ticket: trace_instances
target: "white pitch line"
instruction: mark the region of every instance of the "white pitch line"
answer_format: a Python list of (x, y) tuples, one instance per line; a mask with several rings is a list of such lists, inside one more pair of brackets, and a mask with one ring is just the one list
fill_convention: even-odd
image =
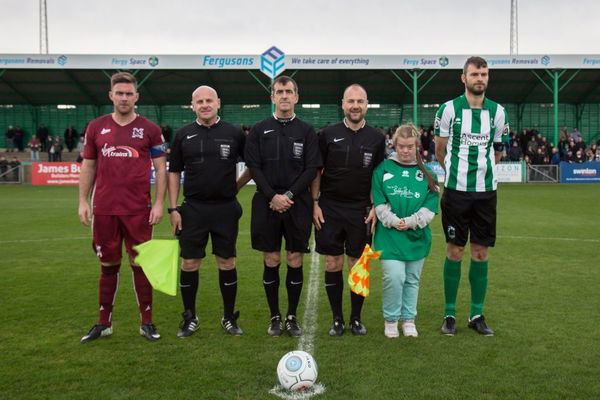
[(319, 294), (319, 290), (318, 286), (320, 269), (320, 259), (319, 255), (315, 250), (315, 244), (313, 239), (311, 257), (311, 266), (309, 274), (309, 277), (303, 321), (305, 326), (305, 331), (299, 341), (298, 350), (304, 351), (312, 355), (314, 350), (314, 339), (317, 327), (317, 318), (318, 314), (317, 310), (317, 306)]
[[(310, 270), (308, 280), (305, 308), (303, 318), (304, 332), (299, 341), (298, 350), (304, 351), (314, 356), (314, 339), (318, 324), (317, 318), (318, 314), (317, 310), (319, 290), (318, 286), (320, 269), (320, 259), (319, 255), (315, 250), (315, 243), (313, 239), (312, 246)], [(269, 393), (286, 400), (305, 400), (317, 395), (324, 393), (326, 389), (324, 385), (320, 383), (316, 383), (313, 387), (307, 390), (299, 392), (292, 392), (283, 388), (279, 385), (274, 386)]]

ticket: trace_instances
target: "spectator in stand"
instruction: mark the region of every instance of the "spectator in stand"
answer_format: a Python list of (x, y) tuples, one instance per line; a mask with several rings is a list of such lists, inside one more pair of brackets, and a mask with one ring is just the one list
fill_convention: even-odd
[(393, 143), (390, 139), (389, 143), (386, 139), (385, 155), (385, 159), (389, 158), (390, 155), (395, 152), (394, 145), (393, 147)]
[(562, 142), (567, 142), (569, 137), (568, 130), (567, 126), (564, 126), (559, 132), (559, 140)]
[(573, 161), (576, 163), (581, 163), (585, 162), (585, 156), (582, 150), (580, 149), (576, 151)]
[(77, 140), (78, 134), (76, 130), (74, 129), (72, 125), (68, 125), (64, 133), (64, 143), (65, 143), (67, 147), (69, 152), (72, 152), (73, 149)]
[(428, 163), (434, 161), (434, 157), (433, 153), (432, 153), (427, 150), (423, 150), (422, 153), (422, 159), (424, 163)]
[(552, 153), (551, 164), (554, 165), (558, 165), (561, 161), (561, 155), (559, 151), (555, 148), (552, 149)]
[[(421, 135), (421, 140), (422, 152), (423, 156), (425, 151), (429, 154), (431, 154), (429, 151), (431, 143), (433, 139), (433, 138), (430, 131), (428, 130), (423, 130), (425, 129), (421, 130), (422, 134)], [(429, 163), (429, 160), (424, 161)]]
[(586, 148), (586, 145), (582, 137), (579, 137), (579, 138), (575, 140), (575, 146), (574, 150), (575, 152), (578, 150), (582, 150), (582, 152), (584, 152)]
[(8, 128), (5, 134), (5, 140), (6, 152), (13, 152), (14, 150), (14, 142), (15, 130), (12, 125), (7, 127)]
[(544, 165), (545, 163), (545, 158), (547, 161), (547, 157), (544, 153), (543, 149), (540, 147), (538, 147), (533, 157), (532, 158), (532, 164), (535, 165)]
[(548, 155), (549, 155), (550, 151), (550, 147), (547, 141), (547, 137), (545, 136), (541, 136), (540, 134), (540, 139), (538, 143), (539, 147), (542, 147), (545, 154)]
[(55, 135), (53, 143), (54, 151), (54, 161), (61, 162), (62, 162), (62, 152), (64, 147), (63, 146), (63, 141), (60, 135)]
[(10, 175), (11, 175), (9, 179), (11, 181), (18, 182), (19, 180), (19, 172), (20, 168), (19, 167), (21, 164), (17, 157), (13, 157), (11, 161), (9, 163), (9, 168), (12, 170)]
[(597, 148), (595, 154), (595, 161), (600, 161), (600, 148)]
[(170, 144), (171, 143), (172, 135), (172, 129), (168, 124), (164, 123), (161, 126), (161, 131), (164, 139), (166, 143)]
[(517, 162), (523, 160), (523, 153), (519, 145), (517, 140), (513, 140), (508, 152), (508, 157), (509, 161)]
[(48, 156), (47, 158), (48, 162), (53, 162), (54, 160), (54, 153), (55, 151), (53, 145), (53, 138), (50, 134), (48, 137), (47, 143), (47, 147), (46, 149)]
[(25, 133), (23, 129), (19, 126), (17, 126), (15, 130), (14, 139), (14, 143), (16, 147), (17, 147), (19, 152), (24, 152), (24, 139)]
[(517, 135), (517, 139), (521, 148), (522, 151), (525, 155), (527, 146), (528, 138), (528, 130), (526, 129), (522, 129), (522, 131)]
[(536, 153), (536, 151), (531, 143), (528, 144), (525, 154), (532, 163), (534, 157)]
[(576, 152), (576, 148), (574, 139), (573, 138), (569, 138), (568, 145), (569, 150), (570, 150), (574, 153)]
[(508, 145), (509, 149), (513, 146), (513, 142), (517, 142), (518, 144), (518, 135), (517, 131), (511, 131), (511, 132), (508, 139)]
[(78, 156), (76, 160), (77, 163), (82, 163), (83, 159), (84, 145), (85, 135), (83, 132), (80, 136), (77, 146), (76, 150), (78, 154)]
[(571, 163), (575, 162), (575, 157), (573, 151), (569, 148), (567, 152), (567, 154), (564, 159), (565, 162)]
[(38, 128), (36, 133), (37, 137), (41, 144), (41, 151), (47, 151), (47, 146), (48, 142), (49, 132), (48, 128), (43, 124), (40, 124), (39, 128)]
[(535, 136), (532, 136), (528, 142), (527, 143), (527, 150), (528, 152), (530, 148), (532, 152), (534, 154), (536, 153), (539, 146), (537, 140), (536, 142)]
[(577, 139), (582, 137), (581, 133), (580, 133), (576, 127), (574, 127), (572, 132), (570, 133), (570, 137), (574, 139), (574, 141), (577, 141)]
[(595, 155), (593, 151), (592, 153), (592, 150), (588, 148), (585, 152), (585, 161), (595, 161)]
[(33, 134), (31, 139), (28, 143), (28, 147), (30, 148), (31, 154), (31, 162), (35, 162), (39, 161), (39, 155), (41, 148), (42, 145), (35, 134)]
[(567, 137), (563, 138), (560, 139), (558, 147), (562, 151), (565, 147), (569, 145), (569, 138)]
[(594, 154), (595, 154), (598, 147), (599, 146), (595, 143), (592, 143), (589, 148)]
[[(526, 147), (526, 148), (531, 144), (532, 140), (537, 144), (537, 142), (535, 142), (537, 131), (536, 129), (531, 129), (526, 131), (525, 140), (524, 144)], [(534, 153), (537, 149), (537, 147), (534, 147), (533, 149)]]
[(0, 179), (4, 181), (8, 180), (8, 178), (6, 174), (8, 169), (8, 161), (5, 156), (0, 156)]
[(542, 134), (538, 131), (536, 129), (535, 141), (537, 142), (538, 146), (541, 146), (543, 143), (543, 138)]

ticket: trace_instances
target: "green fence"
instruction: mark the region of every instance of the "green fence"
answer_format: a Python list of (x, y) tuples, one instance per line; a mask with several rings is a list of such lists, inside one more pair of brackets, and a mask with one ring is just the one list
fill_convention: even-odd
[[(81, 133), (87, 122), (98, 116), (112, 112), (112, 105), (95, 106), (91, 105), (79, 105), (73, 108), (59, 108), (55, 105), (34, 106), (22, 105), (0, 105), (0, 147), (4, 147), (5, 137), (4, 133), (9, 125), (20, 126), (26, 131), (26, 143), (42, 122), (48, 127), (51, 135), (62, 135), (69, 124), (73, 125), (76, 130)], [(536, 128), (552, 141), (553, 137), (553, 108), (551, 104), (505, 104), (513, 129)], [(571, 130), (574, 126), (580, 130), (586, 143), (598, 140), (600, 136), (600, 104), (583, 104), (579, 105), (559, 104), (559, 122)], [(136, 112), (160, 124), (168, 124), (175, 130), (194, 120), (195, 116), (189, 105), (174, 105), (162, 106), (140, 105)], [(367, 122), (373, 126), (390, 127), (412, 120), (413, 110), (412, 105), (381, 104), (368, 110)], [(249, 105), (222, 105), (221, 117), (234, 125), (251, 125), (269, 116), (271, 112), (271, 104), (253, 104)], [(308, 121), (318, 128), (341, 120), (343, 115), (339, 104), (303, 105), (299, 104), (296, 109), (298, 117)], [(427, 126), (432, 124), (437, 109), (436, 105), (420, 105), (417, 111), (420, 124)]]

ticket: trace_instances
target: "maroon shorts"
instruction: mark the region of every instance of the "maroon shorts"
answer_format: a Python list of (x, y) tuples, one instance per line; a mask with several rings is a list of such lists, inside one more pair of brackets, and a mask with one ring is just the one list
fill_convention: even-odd
[(122, 243), (124, 240), (127, 253), (133, 258), (137, 256), (137, 252), (132, 247), (151, 239), (153, 228), (149, 223), (149, 214), (143, 214), (141, 215), (94, 215), (92, 224), (93, 238), (92, 246), (95, 253), (102, 262), (113, 262), (120, 261), (122, 256)]

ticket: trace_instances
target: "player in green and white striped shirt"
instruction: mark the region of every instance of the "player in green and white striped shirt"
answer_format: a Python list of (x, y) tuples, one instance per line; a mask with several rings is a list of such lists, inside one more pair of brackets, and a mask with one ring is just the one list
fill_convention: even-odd
[(508, 136), (509, 128), (505, 108), (485, 97), (489, 76), (487, 63), (482, 57), (470, 57), (465, 63), (461, 79), (465, 86), (465, 94), (443, 104), (437, 112), (434, 125), (436, 157), (445, 171), (445, 189), (441, 201), (442, 221), (447, 243), (446, 259), (444, 267), (445, 311), (442, 333), (453, 336), (456, 332), (455, 322), (456, 312), (455, 306), (461, 272), (461, 263), (466, 243), (470, 236), (471, 260), (469, 272), (469, 279), (471, 286), (471, 310), (468, 326), (481, 334), (490, 336), (495, 333), (486, 325), (482, 311), (487, 287), (488, 263), (488, 248), (495, 245), (496, 229), (496, 198), (497, 180), (495, 174), (495, 164), (499, 162), (504, 144)]

